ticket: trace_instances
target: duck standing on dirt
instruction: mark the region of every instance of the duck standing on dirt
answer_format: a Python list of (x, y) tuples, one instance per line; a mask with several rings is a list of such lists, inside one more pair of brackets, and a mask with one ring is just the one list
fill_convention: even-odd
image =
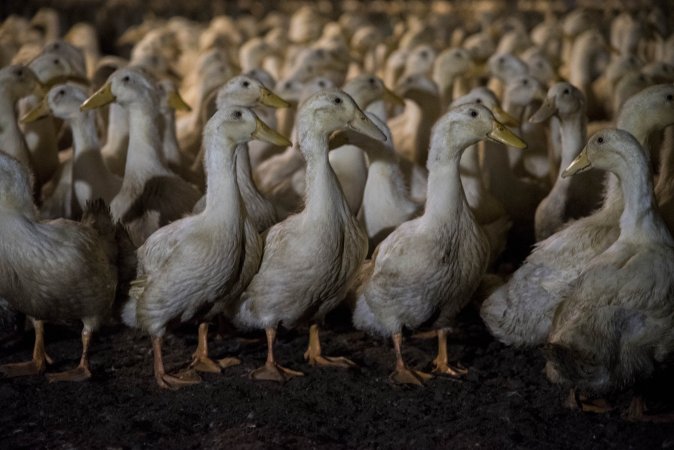
[(446, 349), (446, 328), (450, 322), (469, 301), (486, 270), (490, 253), (488, 240), (467, 204), (459, 173), (460, 158), (465, 149), (483, 139), (489, 139), (522, 149), (527, 145), (496, 120), (493, 115), (485, 106), (475, 103), (456, 107), (440, 118), (433, 129), (427, 166), (429, 170), (428, 195), (424, 213), (421, 217), (401, 224), (379, 245), (370, 261), (363, 266), (359, 275), (360, 284), (356, 290), (356, 306), (352, 315), (355, 327), (393, 338), (396, 354), (396, 368), (391, 377), (395, 383), (420, 384), (431, 376), (408, 368), (403, 360), (401, 349), (403, 327), (414, 329), (435, 317), (434, 328), (438, 328), (439, 348), (435, 371), (455, 376), (463, 372), (448, 366)]
[[(162, 358), (162, 340), (168, 326), (173, 323), (182, 323), (196, 318), (200, 320), (216, 301), (221, 301), (233, 291), (238, 294), (242, 289), (235, 289), (242, 278), (249, 280), (257, 268), (257, 264), (249, 265), (243, 263), (252, 244), (259, 263), (262, 241), (247, 215), (237, 184), (236, 175), (235, 153), (238, 146), (254, 138), (264, 139), (276, 145), (290, 145), (287, 140), (263, 124), (251, 110), (237, 106), (221, 108), (208, 122), (204, 130), (205, 162), (208, 185), (206, 207), (201, 213), (175, 221), (153, 233), (138, 250), (138, 274), (130, 290), (130, 300), (123, 312), (123, 321), (130, 326), (139, 325), (151, 335), (154, 354), (154, 373), (158, 385), (163, 388), (177, 388), (200, 381), (197, 375), (189, 378), (166, 374)], [(195, 354), (196, 363), (213, 365), (206, 355)]]
[(35, 343), (32, 361), (0, 366), (0, 373), (10, 377), (41, 374), (45, 371), (47, 359), (44, 348), (44, 334), (43, 321), (55, 322), (82, 321), (82, 355), (78, 367), (69, 371), (48, 375), (50, 381), (82, 381), (91, 377), (88, 354), (91, 335), (108, 317), (111, 311), (117, 282), (115, 230), (108, 209), (102, 201), (91, 202), (80, 223), (62, 219), (42, 223), (37, 221), (37, 212), (32, 199), (32, 180), (27, 168), (15, 159), (0, 151), (0, 258), (4, 262), (0, 267), (0, 297), (5, 298), (12, 308), (32, 318), (35, 329)]
[(281, 381), (303, 373), (284, 368), (275, 362), (273, 350), (277, 326), (292, 327), (303, 322), (311, 322), (309, 347), (304, 357), (313, 364), (349, 367), (354, 364), (345, 358), (329, 358), (321, 355), (318, 322), (342, 300), (367, 252), (367, 237), (352, 214), (328, 160), (328, 138), (331, 133), (343, 127), (348, 127), (381, 140), (386, 138), (360, 109), (349, 95), (336, 89), (327, 89), (310, 96), (298, 110), (297, 125), (298, 146), (306, 161), (306, 206), (304, 210), (273, 226), (266, 236), (264, 254), (260, 269), (242, 296), (242, 303), (235, 320), (243, 326), (266, 329), (268, 352), (266, 364), (250, 374), (253, 379)]

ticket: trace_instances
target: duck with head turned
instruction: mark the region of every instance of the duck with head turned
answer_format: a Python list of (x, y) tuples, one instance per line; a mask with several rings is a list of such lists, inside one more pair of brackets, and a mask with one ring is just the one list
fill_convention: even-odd
[(83, 322), (82, 337), (83, 351), (78, 367), (70, 371), (49, 375), (50, 381), (82, 381), (91, 377), (88, 354), (91, 335), (109, 316), (114, 299), (117, 281), (115, 229), (104, 203), (100, 201), (90, 204), (80, 223), (62, 219), (40, 223), (32, 199), (32, 180), (27, 168), (10, 156), (0, 151), (0, 232), (2, 236), (0, 255), (3, 263), (0, 267), (0, 296), (8, 301), (11, 307), (32, 318), (35, 325), (35, 343), (32, 361), (1, 366), (0, 372), (8, 377), (43, 374), (48, 359), (44, 350), (43, 321), (63, 323), (78, 320)]
[[(262, 241), (248, 217), (238, 188), (236, 174), (236, 153), (238, 146), (254, 138), (266, 139), (276, 144), (288, 144), (287, 140), (263, 124), (252, 111), (243, 107), (231, 106), (222, 108), (209, 120), (204, 131), (205, 163), (208, 179), (207, 200), (204, 212), (175, 221), (153, 233), (138, 250), (138, 273), (130, 291), (130, 300), (123, 312), (123, 321), (131, 326), (139, 325), (151, 335), (154, 354), (154, 369), (156, 381), (161, 388), (176, 388), (195, 382), (198, 378), (183, 378), (166, 373), (162, 358), (162, 339), (170, 323), (182, 323), (196, 318), (206, 324), (206, 314), (216, 302), (225, 302), (235, 300), (257, 269), (262, 251)], [(218, 365), (208, 358), (205, 342), (200, 342), (193, 366), (206, 367), (219, 371)], [(207, 335), (200, 325), (200, 337)]]
[(436, 360), (436, 371), (455, 376), (462, 372), (448, 365), (446, 347), (446, 327), (470, 299), (486, 270), (489, 257), (489, 243), (467, 203), (459, 175), (460, 156), (465, 149), (483, 139), (492, 139), (516, 147), (525, 148), (524, 142), (495, 120), (488, 108), (478, 104), (467, 104), (452, 109), (437, 122), (433, 129), (427, 166), (429, 170), (428, 195), (424, 214), (419, 218), (403, 223), (380, 244), (370, 261), (363, 266), (359, 275), (360, 284), (356, 289), (356, 305), (353, 316), (354, 325), (358, 328), (393, 338), (396, 352), (396, 368), (391, 377), (395, 383), (420, 384), (431, 376), (411, 369), (403, 361), (401, 347), (403, 327), (416, 328), (435, 317), (434, 328), (439, 329), (439, 351)]
[(579, 156), (569, 166), (562, 176), (569, 176), (586, 170), (591, 167), (610, 171), (618, 178), (624, 199), (624, 208), (620, 217), (620, 233), (618, 239), (600, 255), (592, 260), (562, 294), (562, 301), (556, 311), (544, 351), (547, 360), (546, 373), (550, 381), (576, 388), (586, 393), (602, 395), (648, 377), (660, 363), (674, 351), (674, 281), (671, 276), (674, 271), (674, 240), (657, 209), (653, 188), (652, 175), (647, 158), (638, 141), (627, 131), (615, 129), (604, 129), (592, 136)]
[(311, 322), (310, 341), (305, 357), (311, 364), (347, 366), (354, 364), (344, 358), (322, 357), (318, 333), (318, 322), (343, 299), (367, 251), (367, 239), (350, 210), (328, 159), (328, 138), (332, 132), (344, 127), (349, 127), (380, 140), (385, 139), (384, 135), (364, 114), (349, 95), (339, 90), (329, 89), (314, 94), (303, 103), (298, 112), (297, 125), (298, 147), (306, 161), (306, 194), (304, 210), (273, 226), (266, 236), (264, 254), (260, 268), (241, 298), (242, 303), (235, 320), (243, 326), (266, 329), (268, 352), (266, 364), (252, 373), (251, 378), (280, 381), (303, 374), (283, 367), (275, 362), (273, 350), (277, 326), (291, 327), (304, 322)]

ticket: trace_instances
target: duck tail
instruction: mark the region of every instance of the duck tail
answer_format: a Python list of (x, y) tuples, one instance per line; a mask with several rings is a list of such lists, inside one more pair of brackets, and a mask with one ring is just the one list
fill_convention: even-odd
[(131, 327), (135, 325), (126, 322), (125, 315), (127, 313), (127, 308), (133, 307), (133, 311), (128, 312), (134, 318), (131, 323), (135, 323), (135, 299), (132, 294), (132, 283), (137, 274), (137, 259), (136, 248), (131, 239), (125, 226), (118, 221), (115, 228), (115, 239), (117, 251), (117, 257), (116, 264), (118, 269), (117, 276), (117, 286), (114, 313), (115, 317), (120, 317), (123, 322)]
[(101, 237), (106, 238), (110, 237), (113, 243), (112, 237), (114, 237), (115, 229), (111, 216), (109, 208), (103, 199), (99, 198), (98, 199), (87, 201), (85, 209), (82, 215), (81, 223), (91, 227), (97, 231)]

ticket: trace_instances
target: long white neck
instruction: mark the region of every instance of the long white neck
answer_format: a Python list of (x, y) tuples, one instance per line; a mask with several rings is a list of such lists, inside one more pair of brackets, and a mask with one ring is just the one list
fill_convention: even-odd
[(106, 149), (109, 153), (114, 154), (125, 153), (127, 148), (126, 144), (127, 144), (129, 136), (129, 123), (127, 111), (121, 106), (115, 103), (109, 105), (108, 125), (106, 143)]
[(328, 137), (325, 132), (317, 131), (310, 129), (304, 129), (301, 122), (298, 125), (299, 147), (306, 160), (306, 171), (305, 208), (304, 213), (311, 219), (321, 220), (327, 217), (336, 217), (331, 213), (336, 208), (340, 208), (343, 213), (351, 214), (335, 174), (329, 163), (328, 154)]
[(553, 189), (557, 190), (561, 189), (565, 190), (577, 180), (582, 181), (582, 178), (574, 177), (569, 177), (565, 178), (561, 177), (561, 173), (567, 168), (580, 152), (586, 141), (586, 136), (587, 132), (586, 127), (587, 120), (584, 112), (580, 112), (561, 118), (559, 122), (561, 138), (561, 154), (560, 169), (558, 173), (558, 177), (554, 184)]
[(202, 214), (209, 218), (234, 222), (241, 219), (243, 207), (236, 178), (236, 166), (235, 151), (238, 144), (222, 136), (204, 136), (205, 157), (205, 168), (207, 185), (206, 194), (206, 208)]
[(18, 123), (15, 110), (15, 103), (11, 95), (0, 90), (0, 118), (2, 118), (2, 122), (0, 122), (0, 148), (21, 162), (27, 167), (31, 167), (30, 162), (30, 157), (27, 146), (25, 142), (23, 134), (20, 129)]
[(164, 160), (169, 164), (179, 165), (182, 162), (180, 152), (180, 148), (178, 142), (176, 133), (175, 114), (172, 109), (161, 114), (162, 120), (162, 136)]
[(459, 217), (465, 212), (471, 214), (466, 199), (460, 176), (460, 160), (463, 149), (457, 148), (458, 143), (450, 141), (448, 150), (445, 140), (432, 140), (429, 151), (427, 197), (424, 218), (435, 222), (448, 223)]
[(125, 173), (125, 179), (147, 179), (153, 175), (170, 173), (165, 165), (162, 152), (162, 144), (158, 124), (158, 111), (149, 105), (136, 104), (129, 106), (129, 150), (127, 154)]
[(647, 164), (642, 160), (642, 164), (637, 164), (619, 175), (624, 201), (624, 209), (620, 218), (620, 225), (621, 231), (620, 238), (626, 240), (643, 240), (664, 242), (670, 244), (674, 242), (657, 210), (653, 190), (652, 177)]

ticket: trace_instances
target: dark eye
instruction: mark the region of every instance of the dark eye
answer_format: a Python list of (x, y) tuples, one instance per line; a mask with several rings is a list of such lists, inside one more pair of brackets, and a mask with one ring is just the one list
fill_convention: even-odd
[(58, 96), (63, 96), (65, 95), (65, 91), (64, 89), (60, 89), (57, 93)]
[(503, 64), (505, 63), (505, 59), (502, 57), (498, 59), (498, 64), (502, 65)]
[(375, 79), (373, 78), (369, 78), (368, 81), (370, 84), (374, 85), (375, 83)]
[(603, 144), (604, 142), (604, 138), (600, 136), (601, 137), (598, 137), (597, 141), (599, 144)]
[(570, 91), (567, 87), (565, 90), (564, 88), (563, 94), (567, 95), (570, 94)]
[(53, 64), (58, 65), (60, 61), (58, 60), (60, 59), (56, 58), (53, 60)]
[(337, 97), (334, 99), (334, 103), (336, 104), (340, 104), (342, 102), (341, 98)]
[(325, 86), (325, 82), (323, 81), (319, 81), (318, 83), (319, 87), (324, 88)]
[(250, 85), (249, 81), (244, 81), (242, 84), (242, 86), (246, 88), (250, 86)]
[(22, 77), (23, 75), (23, 71), (24, 70), (20, 69), (15, 72), (18, 77)]
[(239, 119), (243, 116), (242, 115), (241, 111), (237, 110), (238, 111), (234, 111), (232, 115), (235, 119)]
[(673, 97), (672, 94), (668, 94), (670, 95), (667, 95), (666, 99), (668, 100), (666, 101), (672, 101)]
[(528, 81), (529, 83), (528, 79), (525, 79), (522, 81), (523, 85), (528, 85)]
[(457, 52), (456, 55), (457, 58), (463, 58), (464, 56), (461, 52)]
[(122, 81), (126, 83), (130, 81), (130, 77), (127, 75), (128, 76), (124, 76), (122, 79)]
[(428, 53), (426, 51), (422, 51), (421, 50), (420, 55), (422, 58), (426, 58), (428, 57)]
[(479, 104), (483, 103), (482, 102), (482, 100), (478, 98), (475, 102)]
[(287, 82), (284, 84), (284, 88), (287, 89), (291, 89), (292, 85), (292, 82)]
[(478, 115), (477, 111), (473, 110), (471, 110), (470, 113), (471, 117), (473, 117), (474, 118), (478, 116)]

